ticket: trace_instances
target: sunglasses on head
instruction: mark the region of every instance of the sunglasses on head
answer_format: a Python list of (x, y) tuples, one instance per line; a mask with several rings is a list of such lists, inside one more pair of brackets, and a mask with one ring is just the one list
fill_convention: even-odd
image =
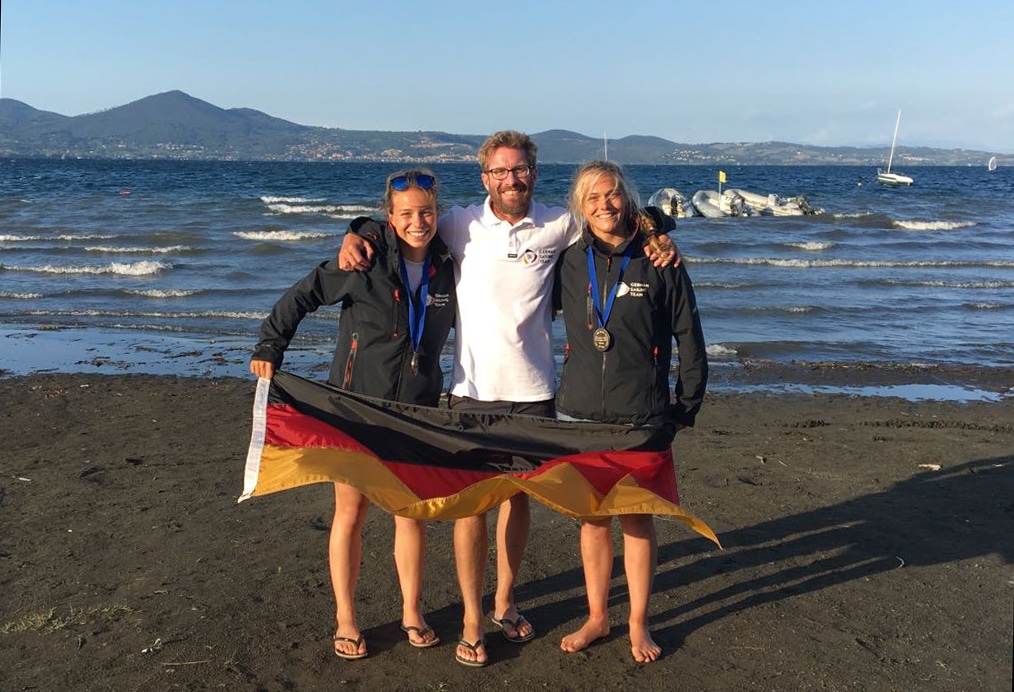
[(410, 188), (413, 184), (417, 187), (424, 190), (428, 190), (432, 188), (436, 182), (434, 176), (428, 174), (415, 172), (410, 172), (403, 175), (398, 175), (390, 180), (390, 185), (393, 190), (400, 191), (404, 191)]

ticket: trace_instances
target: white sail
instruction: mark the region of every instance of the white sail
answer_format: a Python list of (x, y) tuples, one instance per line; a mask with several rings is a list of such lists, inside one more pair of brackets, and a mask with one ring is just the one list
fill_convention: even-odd
[(989, 160), (987, 166), (988, 170), (991, 172), (995, 171), (997, 167), (997, 161), (996, 156), (992, 156)]

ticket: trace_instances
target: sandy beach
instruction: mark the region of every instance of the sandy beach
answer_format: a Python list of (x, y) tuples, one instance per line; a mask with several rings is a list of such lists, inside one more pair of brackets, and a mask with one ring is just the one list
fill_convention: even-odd
[[(651, 621), (664, 657), (649, 666), (633, 663), (626, 638), (626, 591), (618, 558), (612, 590), (613, 631), (608, 639), (577, 655), (559, 652), (560, 637), (579, 625), (585, 610), (575, 522), (536, 506), (527, 560), (519, 581), (518, 604), (540, 635), (521, 647), (505, 642), (489, 623), (491, 666), (468, 670), (452, 660), (460, 619), (449, 523), (432, 523), (424, 595), (429, 619), (443, 643), (428, 650), (413, 649), (400, 631), (389, 516), (370, 511), (358, 605), (371, 656), (358, 662), (341, 661), (332, 654), (333, 608), (325, 555), (333, 494), (328, 486), (313, 486), (239, 503), (254, 381), (145, 375), (38, 374), (0, 378), (0, 419), (4, 442), (0, 483), (0, 689), (5, 690), (831, 690), (1010, 691), (1014, 583), (1014, 400), (954, 402), (816, 394), (709, 394), (695, 429), (679, 435), (674, 445), (683, 503), (719, 532), (724, 552), (674, 522), (659, 521), (660, 550)], [(920, 382), (911, 372), (869, 372), (826, 365), (812, 368), (800, 379), (854, 386)], [(948, 378), (1007, 393), (1014, 384), (1012, 373), (965, 370)], [(924, 384), (941, 382), (936, 372)]]

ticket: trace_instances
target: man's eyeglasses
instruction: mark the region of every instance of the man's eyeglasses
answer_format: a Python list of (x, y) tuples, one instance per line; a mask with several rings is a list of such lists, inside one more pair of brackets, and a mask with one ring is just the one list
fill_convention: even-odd
[(398, 191), (404, 191), (410, 188), (413, 184), (417, 187), (424, 190), (431, 190), (436, 182), (434, 176), (428, 174), (416, 172), (410, 172), (393, 178), (389, 182), (391, 189)]
[(528, 178), (534, 170), (535, 166), (525, 165), (521, 165), (511, 168), (505, 168), (503, 167), (488, 169), (485, 172), (496, 180), (503, 180), (507, 178), (508, 173), (513, 173), (516, 178), (521, 179)]

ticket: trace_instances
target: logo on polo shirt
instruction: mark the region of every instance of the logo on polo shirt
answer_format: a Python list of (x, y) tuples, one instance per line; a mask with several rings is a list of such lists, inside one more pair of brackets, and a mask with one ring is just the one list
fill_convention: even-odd
[(529, 249), (524, 251), (521, 258), (522, 262), (527, 266), (539, 263), (545, 264), (554, 262), (556, 252), (556, 248), (545, 248), (547, 249), (537, 250)]

